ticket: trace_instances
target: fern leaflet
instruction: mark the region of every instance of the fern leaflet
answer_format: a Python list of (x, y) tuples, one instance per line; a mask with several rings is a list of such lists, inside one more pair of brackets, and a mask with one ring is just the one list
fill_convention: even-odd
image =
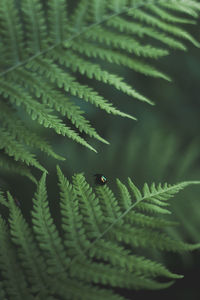
[[(37, 187), (37, 191), (33, 200), (32, 221), (32, 230), (27, 223), (19, 207), (17, 207), (10, 193), (7, 194), (8, 202), (4, 196), (0, 194), (0, 201), (9, 211), (8, 227), (1, 216), (0, 221), (0, 233), (1, 237), (0, 258), (0, 270), (3, 277), (3, 290), (13, 299), (21, 299), (26, 293), (26, 299), (41, 298), (52, 299), (102, 299), (125, 300), (125, 298), (115, 293), (112, 288), (119, 287), (129, 289), (157, 289), (169, 287), (175, 280), (183, 276), (173, 273), (163, 264), (143, 255), (137, 254), (137, 248), (142, 249), (154, 248), (161, 250), (178, 252), (200, 248), (200, 244), (189, 244), (171, 237), (163, 230), (169, 226), (175, 226), (174, 222), (155, 216), (163, 212), (159, 208), (178, 192), (187, 186), (193, 184), (199, 184), (199, 181), (183, 182), (175, 185), (161, 184), (144, 185), (143, 191), (139, 190), (129, 178), (127, 186), (117, 179), (117, 184), (120, 193), (117, 198), (107, 185), (99, 186), (94, 190), (86, 181), (82, 173), (74, 175), (71, 184), (65, 177), (59, 167), (57, 168), (60, 191), (60, 205), (62, 236), (56, 226), (49, 207), (45, 182), (46, 174), (44, 173)], [(153, 209), (146, 206), (146, 213), (142, 213), (141, 204), (153, 204)], [(160, 276), (170, 280), (164, 282), (159, 280)], [(17, 252), (13, 251), (17, 244)], [(18, 269), (18, 273), (14, 270)]]

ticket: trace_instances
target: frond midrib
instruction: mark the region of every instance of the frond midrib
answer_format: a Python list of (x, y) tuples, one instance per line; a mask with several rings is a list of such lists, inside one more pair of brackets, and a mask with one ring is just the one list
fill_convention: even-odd
[[(119, 12), (116, 12), (110, 15), (105, 17), (101, 20), (90, 25), (78, 32), (75, 31), (75, 34), (68, 39), (60, 41), (60, 42), (53, 44), (55, 45), (50, 46), (46, 49), (42, 51), (41, 51), (25, 60), (16, 64), (15, 65), (0, 73), (0, 76), (3, 76), (16, 69), (19, 67), (21, 67), (27, 63), (49, 52), (50, 51), (55, 49), (55, 48), (60, 46), (61, 44), (70, 42), (78, 37), (82, 34), (86, 33), (87, 31), (91, 30), (91, 28), (98, 26), (117, 16), (127, 13), (131, 10), (135, 8), (139, 8), (144, 7), (147, 5), (149, 5), (156, 4), (161, 2), (165, 2), (165, 0), (153, 0), (149, 2), (151, 3), (138, 3), (130, 7), (126, 7)], [(73, 28), (69, 28), (69, 31), (74, 32)], [(180, 2), (183, 0), (179, 0)]]
[[(123, 213), (117, 218), (116, 218), (114, 222), (107, 227), (94, 241), (90, 243), (89, 247), (85, 248), (82, 253), (83, 256), (89, 249), (90, 249), (107, 233), (115, 224), (126, 216), (136, 205), (150, 197), (154, 197), (160, 195), (164, 193), (169, 192), (179, 186), (180, 186), (180, 183), (184, 188), (184, 185), (187, 186), (191, 184), (199, 184), (200, 182), (200, 181), (187, 181), (179, 183), (178, 183), (161, 190), (160, 192), (152, 193), (150, 195), (143, 197), (139, 200), (137, 201), (133, 204)], [(68, 269), (75, 263), (80, 256), (81, 255), (78, 255), (72, 259), (68, 266)]]

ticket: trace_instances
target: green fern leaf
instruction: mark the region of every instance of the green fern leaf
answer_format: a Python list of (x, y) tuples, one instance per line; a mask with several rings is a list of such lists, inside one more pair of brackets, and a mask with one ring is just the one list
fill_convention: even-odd
[[(21, 299), (26, 293), (26, 299), (62, 299), (102, 299), (102, 297), (115, 300), (126, 299), (114, 293), (113, 288), (119, 287), (129, 289), (157, 289), (169, 287), (175, 279), (182, 278), (182, 276), (171, 272), (162, 264), (151, 259), (137, 254), (137, 247), (145, 249), (154, 248), (161, 250), (178, 252), (200, 248), (200, 244), (191, 245), (174, 239), (163, 230), (167, 227), (175, 225), (174, 223), (165, 219), (149, 215), (152, 211), (147, 209), (147, 214), (138, 213), (137, 209), (141, 203), (152, 204), (149, 200), (160, 200), (153, 203), (154, 207), (160, 207), (160, 202), (165, 203), (179, 191), (190, 184), (199, 184), (199, 182), (184, 182), (174, 185), (149, 185), (145, 184), (142, 193), (129, 178), (129, 187), (117, 180), (120, 194), (116, 197), (108, 186), (98, 186), (95, 192), (89, 185), (82, 174), (75, 174), (71, 183), (66, 179), (58, 166), (57, 170), (60, 190), (60, 203), (61, 223), (63, 235), (61, 236), (55, 224), (50, 212), (45, 183), (46, 174), (44, 173), (38, 185), (36, 194), (33, 200), (32, 223), (32, 231), (25, 220), (20, 208), (16, 206), (12, 197), (8, 192), (8, 203), (1, 193), (0, 202), (9, 209), (9, 231), (4, 221), (0, 217), (0, 233), (2, 242), (0, 248), (0, 268), (6, 293), (10, 295), (10, 299)], [(160, 276), (170, 279), (165, 282), (160, 282)], [(133, 196), (138, 198), (135, 202), (129, 190), (133, 190)], [(160, 213), (158, 209), (154, 209), (154, 214)], [(17, 252), (13, 250), (17, 244)]]
[(50, 43), (54, 45), (55, 44), (59, 44), (67, 38), (68, 34), (68, 28), (67, 23), (68, 19), (67, 8), (67, 2), (64, 0), (60, 0), (56, 1), (52, 1), (48, 2), (48, 22), (49, 26), (48, 31)]
[[(197, 23), (193, 20), (182, 18), (175, 16), (171, 14), (167, 11), (166, 11), (162, 8), (155, 5), (148, 5), (148, 9), (160, 17), (165, 21), (175, 23), (184, 23), (193, 24)], [(162, 7), (162, 3), (161, 1), (161, 5)]]
[(133, 38), (122, 35), (116, 34), (113, 32), (103, 29), (100, 26), (86, 33), (85, 32), (86, 39), (95, 41), (99, 41), (100, 43), (104, 43), (108, 46), (112, 46), (117, 49), (122, 48), (120, 49), (125, 50), (129, 53), (133, 53), (137, 56), (140, 56), (154, 58), (158, 58), (164, 56), (168, 54), (168, 51), (163, 49), (155, 48), (149, 45), (143, 45)]
[[(129, 86), (122, 77), (102, 67), (102, 62), (108, 61), (112, 64), (121, 65), (146, 75), (170, 80), (169, 76), (158, 70), (152, 65), (146, 62), (145, 58), (156, 59), (169, 53), (168, 47), (183, 50), (187, 50), (182, 40), (187, 40), (199, 48), (199, 43), (186, 31), (179, 27), (182, 24), (194, 24), (200, 10), (198, 1), (184, 1), (179, 0), (171, 2), (133, 1), (99, 1), (95, 0), (88, 2), (84, 0), (80, 0), (73, 6), (65, 0), (52, 1), (45, 3), (39, 0), (23, 0), (16, 6), (14, 0), (2, 0), (0, 11), (1, 36), (0, 55), (1, 74), (0, 91), (2, 103), (9, 102), (13, 107), (18, 106), (20, 110), (24, 109), (33, 121), (37, 121), (41, 126), (54, 129), (56, 133), (70, 138), (91, 150), (97, 151), (78, 133), (83, 132), (90, 136), (95, 138), (102, 142), (107, 143), (82, 115), (82, 111), (77, 106), (70, 97), (74, 96), (112, 114), (135, 119), (130, 114), (123, 112), (112, 106), (110, 102), (93, 87), (93, 80), (87, 85), (81, 84), (77, 76), (77, 72), (90, 79), (95, 79), (107, 85), (113, 86), (118, 90), (136, 99), (152, 104), (152, 100), (145, 96), (134, 87)], [(14, 113), (13, 109), (8, 109), (4, 107), (0, 119), (4, 127), (8, 128), (21, 148), (20, 142), (23, 138), (21, 133), (22, 129), (26, 134), (25, 144), (37, 149), (38, 148), (57, 159), (62, 159), (59, 155), (55, 154), (46, 142), (32, 133), (32, 143), (28, 136), (27, 126), (18, 120), (18, 125), (14, 130), (11, 123), (5, 121), (5, 115), (9, 114), (11, 120)], [(79, 132), (63, 124), (63, 117), (67, 117)], [(153, 39), (162, 43), (162, 47), (154, 46)], [(90, 60), (92, 57), (99, 58), (98, 64)], [(145, 40), (145, 36), (149, 38), (148, 45)], [(24, 159), (24, 164), (28, 164), (28, 160)], [(5, 142), (3, 148), (6, 153)]]
[(135, 18), (140, 20), (146, 22), (146, 23), (159, 28), (163, 30), (164, 31), (168, 32), (173, 35), (180, 37), (189, 41), (195, 45), (196, 47), (200, 47), (200, 45), (198, 41), (197, 41), (189, 34), (182, 29), (178, 28), (177, 26), (173, 26), (161, 21), (157, 18), (146, 13), (138, 9), (130, 12), (129, 11), (129, 15), (134, 17)]
[[(179, 41), (165, 34), (161, 33), (154, 28), (149, 27), (145, 26), (141, 26), (140, 23), (132, 22), (126, 20), (122, 18), (118, 17), (110, 20), (106, 23), (110, 26), (116, 28), (122, 32), (126, 32), (130, 34), (135, 34), (140, 37), (148, 36), (161, 42), (167, 45), (172, 48), (176, 49), (185, 50), (187, 49), (185, 45)], [(166, 78), (163, 78), (169, 80), (167, 76), (165, 74)]]
[(0, 129), (0, 134), (1, 142), (0, 149), (5, 149), (5, 152), (10, 156), (14, 157), (16, 161), (20, 161), (24, 162), (28, 165), (32, 165), (41, 170), (46, 172), (46, 171), (37, 161), (32, 154), (27, 151), (23, 146), (23, 145), (18, 142), (3, 129)]
[(0, 249), (0, 263), (1, 273), (4, 279), (4, 284), (6, 292), (12, 300), (13, 299), (18, 299), (16, 300), (24, 299), (28, 299), (32, 300), (34, 299), (29, 290), (27, 282), (22, 270), (17, 260), (15, 250), (12, 245), (10, 239), (10, 237), (7, 226), (5, 222), (0, 215), (0, 234), (1, 238)]
[(108, 61), (109, 63), (113, 63), (124, 66), (146, 75), (149, 76), (155, 77), (159, 77), (164, 79), (169, 80), (169, 77), (156, 69), (152, 66), (143, 61), (134, 59), (129, 57), (128, 56), (121, 53), (113, 50), (100, 47), (97, 48), (96, 46), (90, 43), (83, 40), (79, 41), (81, 42), (75, 41), (72, 42), (74, 43), (71, 43), (70, 47), (77, 52), (84, 54), (88, 57), (100, 58), (100, 59)]
[(45, 22), (44, 11), (42, 11), (42, 3), (38, 0), (33, 1), (29, 0), (23, 0), (21, 1), (22, 11), (23, 17), (25, 25), (25, 34), (27, 41), (27, 52), (29, 52), (29, 55), (34, 55), (47, 47), (47, 30)]
[[(178, 224), (177, 222), (171, 221), (153, 216), (146, 215), (140, 212), (135, 212), (131, 211), (128, 215), (125, 216), (125, 220), (126, 219), (128, 223), (135, 225), (135, 224), (140, 226), (144, 228), (148, 227), (149, 228), (162, 228), (172, 226), (177, 226)], [(158, 209), (157, 212), (159, 213), (163, 213), (163, 211)], [(151, 212), (150, 208), (147, 212)], [(136, 208), (137, 210), (139, 209), (137, 208)]]
[(82, 74), (84, 74), (91, 79), (94, 78), (99, 81), (115, 86), (116, 88), (117, 89), (123, 92), (128, 95), (145, 102), (152, 104), (152, 102), (143, 96), (141, 95), (131, 87), (124, 82), (123, 83), (122, 78), (121, 78), (104, 70), (103, 71), (99, 65), (98, 65), (85, 60), (76, 55), (72, 52), (68, 50), (68, 54), (65, 54), (64, 51), (59, 51), (58, 53), (54, 54), (54, 59), (57, 59), (63, 64), (67, 67), (71, 68), (73, 72), (79, 71)]
[(183, 12), (195, 18), (199, 17), (198, 16), (198, 12), (199, 8), (200, 7), (198, 2), (194, 1), (185, 1), (180, 3), (180, 2), (173, 1), (172, 3), (164, 2), (160, 2), (160, 5), (165, 8), (169, 8), (168, 9), (180, 12)]
[(67, 250), (67, 254), (73, 257), (80, 253), (83, 254), (84, 249), (88, 247), (90, 243), (87, 239), (83, 225), (83, 218), (79, 212), (79, 202), (74, 188), (64, 176), (61, 171), (59, 167), (57, 167), (57, 171), (59, 179), (60, 192), (61, 204), (60, 203), (61, 208), (62, 220), (62, 228), (64, 232), (65, 244)]
[(40, 137), (40, 136), (33, 132), (28, 129), (22, 121), (18, 117), (15, 111), (11, 108), (5, 103), (1, 102), (3, 103), (0, 103), (0, 118), (3, 123), (6, 130), (7, 131), (11, 134), (14, 139), (16, 139), (20, 141), (20, 143), (24, 143), (28, 146), (29, 146), (41, 149), (40, 150), (45, 152), (55, 158), (60, 160), (64, 160), (64, 158), (60, 156), (53, 152), (53, 151), (46, 141)]
[(32, 233), (28, 225), (25, 221), (22, 215), (20, 209), (16, 205), (11, 195), (8, 193), (9, 206), (10, 216), (9, 220), (10, 226), (11, 237), (14, 244), (18, 245), (18, 255), (22, 262), (22, 265), (26, 273), (29, 283), (30, 281), (32, 292), (39, 292), (44, 285), (48, 288), (47, 282), (48, 282), (46, 274), (45, 275), (46, 266), (35, 243)]
[(47, 196), (45, 186), (45, 174), (44, 174), (38, 186), (38, 190), (33, 201), (34, 209), (32, 213), (33, 230), (39, 243), (40, 248), (46, 254), (47, 258), (48, 268), (48, 272), (52, 272), (57, 273), (65, 271), (65, 264), (70, 260), (66, 257), (64, 249), (50, 213), (47, 200)]
[(1, 46), (1, 53), (3, 57), (5, 60), (3, 64), (3, 67), (6, 64), (14, 65), (18, 64), (21, 59), (25, 59), (23, 35), (22, 25), (19, 18), (19, 15), (12, 0), (3, 0), (1, 3), (0, 9), (0, 13), (2, 41)]
[(5, 174), (6, 172), (14, 174), (18, 174), (22, 176), (26, 176), (28, 178), (33, 182), (36, 184), (37, 182), (36, 178), (33, 176), (31, 172), (27, 166), (19, 162), (14, 161), (14, 160), (9, 158), (7, 155), (1, 154), (0, 155), (0, 165), (1, 169), (4, 173)]
[(57, 84), (59, 88), (64, 88), (66, 92), (70, 92), (73, 96), (79, 96), (77, 97), (82, 98), (86, 101), (88, 101), (104, 110), (108, 113), (112, 113), (113, 114), (131, 118), (131, 119), (135, 119), (135, 118), (127, 114), (123, 113), (116, 109), (95, 91), (91, 88), (87, 86), (82, 85), (76, 81), (76, 79), (68, 73), (66, 72), (64, 73), (57, 65), (53, 64), (53, 61), (48, 59), (44, 59), (46, 60), (39, 60), (38, 63), (34, 61), (34, 64), (28, 63), (27, 67), (39, 72), (43, 75), (47, 76), (50, 81)]
[[(50, 84), (46, 82), (44, 83), (42, 82), (42, 78), (38, 73), (36, 78), (32, 73), (26, 71), (21, 68), (16, 71), (15, 73), (11, 73), (8, 77), (12, 76), (13, 80), (19, 82), (27, 89), (30, 89), (31, 92), (34, 93), (37, 98), (40, 98), (42, 95), (42, 100), (44, 104), (48, 104), (49, 107), (54, 109), (60, 113), (64, 116), (66, 115), (71, 121), (79, 130), (80, 132), (84, 132), (90, 136), (95, 138), (105, 143), (109, 143), (101, 137), (100, 137), (93, 127), (89, 123), (82, 115), (83, 113), (79, 108), (79, 107), (74, 104), (63, 96), (63, 94), (58, 92), (54, 90)], [(42, 150), (46, 152), (51, 155), (57, 159), (64, 159), (50, 150), (45, 143), (44, 147), (44, 141), (40, 140), (40, 147), (43, 146)], [(35, 140), (35, 138), (32, 139)]]

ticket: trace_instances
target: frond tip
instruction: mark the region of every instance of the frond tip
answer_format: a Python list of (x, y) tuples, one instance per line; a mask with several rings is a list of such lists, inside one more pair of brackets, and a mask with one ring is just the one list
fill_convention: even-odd
[[(4, 291), (10, 295), (10, 299), (32, 299), (36, 295), (43, 299), (67, 299), (80, 299), (99, 300), (103, 298), (117, 300), (126, 299), (114, 293), (113, 288), (118, 287), (129, 289), (157, 289), (166, 288), (172, 285), (175, 279), (179, 279), (184, 276), (170, 272), (164, 263), (157, 262), (148, 255), (148, 248), (153, 249), (178, 252), (200, 248), (200, 243), (192, 245), (172, 238), (165, 230), (168, 226), (175, 226), (174, 222), (164, 219), (162, 215), (165, 211), (168, 200), (185, 187), (192, 184), (200, 184), (198, 181), (184, 182), (173, 185), (166, 184), (150, 185), (145, 184), (141, 192), (129, 178), (127, 186), (117, 179), (119, 194), (117, 198), (108, 185), (97, 186), (95, 190), (87, 183), (83, 174), (75, 174), (71, 183), (63, 174), (61, 169), (57, 166), (60, 192), (60, 208), (62, 236), (56, 226), (49, 207), (46, 186), (46, 176), (45, 172), (37, 185), (37, 190), (33, 199), (32, 222), (31, 229), (23, 216), (20, 208), (16, 205), (10, 193), (7, 194), (8, 202), (1, 193), (0, 201), (9, 211), (8, 227), (1, 216), (0, 221), (0, 234), (2, 242), (0, 246), (0, 270), (3, 277), (3, 296)], [(138, 247), (143, 249), (143, 256), (136, 251)], [(166, 278), (165, 282), (159, 280), (159, 277)], [(17, 244), (17, 251), (14, 250)]]

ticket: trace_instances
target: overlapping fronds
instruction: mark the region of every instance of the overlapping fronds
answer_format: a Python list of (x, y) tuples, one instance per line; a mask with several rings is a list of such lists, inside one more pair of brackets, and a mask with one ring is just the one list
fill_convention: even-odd
[[(200, 182), (184, 182), (173, 185), (166, 184), (150, 185), (145, 184), (141, 192), (129, 178), (127, 186), (117, 179), (119, 194), (117, 198), (107, 185), (97, 186), (95, 190), (87, 183), (83, 174), (75, 174), (71, 184), (66, 178), (58, 166), (58, 173), (60, 192), (60, 206), (62, 234), (58, 230), (49, 208), (45, 180), (46, 176), (45, 172), (38, 184), (37, 191), (33, 200), (32, 221), (32, 228), (28, 224), (9, 192), (6, 198), (0, 195), (0, 203), (8, 208), (9, 216), (6, 226), (5, 217), (0, 217), (0, 233), (1, 237), (0, 252), (0, 264), (2, 295), (9, 296), (9, 299), (74, 299), (86, 300), (101, 299), (125, 300), (125, 298), (115, 293), (112, 288), (119, 287), (129, 289), (158, 289), (165, 288), (171, 285), (174, 279), (182, 278), (182, 276), (169, 271), (166, 266), (150, 258), (137, 254), (137, 249), (155, 248), (161, 250), (179, 252), (186, 250), (191, 250), (199, 248), (200, 244), (193, 245), (174, 239), (163, 230), (169, 226), (174, 226), (173, 222), (157, 215), (167, 213), (168, 199), (190, 184), (199, 184)], [(161, 276), (165, 281), (160, 281)]]
[[(126, 171), (129, 176), (134, 178), (138, 186), (142, 185), (144, 181), (150, 182), (153, 181), (168, 181), (172, 182), (177, 181), (184, 181), (189, 179), (200, 178), (199, 161), (199, 149), (200, 145), (198, 137), (190, 142), (186, 145), (183, 139), (179, 138), (167, 128), (163, 129), (164, 124), (162, 120), (151, 124), (148, 128), (148, 132), (144, 133), (144, 128), (137, 124), (134, 129), (127, 134), (125, 146), (121, 148), (121, 142), (124, 138), (125, 127), (120, 124), (117, 128), (110, 123), (108, 135), (112, 135), (112, 146), (105, 149), (103, 157), (98, 160), (94, 159), (91, 152), (84, 153), (82, 157), (82, 161), (90, 161), (90, 166), (85, 166), (85, 172), (91, 172), (91, 165), (93, 174), (97, 169), (101, 174), (102, 170), (111, 180), (118, 173), (121, 179), (126, 178)], [(170, 218), (181, 223), (183, 226), (168, 227), (167, 231), (172, 235), (186, 238), (194, 243), (199, 241), (200, 220), (199, 197), (199, 187), (196, 187), (193, 191), (192, 201), (190, 201), (191, 190), (188, 189), (181, 195), (177, 197), (177, 201), (173, 201), (171, 207), (172, 214)], [(193, 253), (182, 253), (181, 258), (183, 264), (196, 264)], [(74, 155), (70, 157), (74, 168), (78, 168), (78, 163), (76, 159), (78, 152), (72, 144), (69, 150)], [(163, 225), (159, 222), (159, 226), (164, 226), (165, 221)], [(134, 217), (140, 220), (138, 215)], [(166, 257), (163, 255), (164, 262)], [(83, 168), (83, 162), (80, 167)]]
[[(84, 116), (82, 111), (73, 97), (78, 98), (80, 102), (86, 101), (107, 112), (112, 114), (135, 119), (132, 115), (122, 112), (113, 106), (111, 102), (98, 92), (98, 82), (111, 86), (133, 98), (153, 104), (152, 100), (129, 84), (119, 75), (110, 71), (113, 63), (130, 68), (145, 75), (170, 80), (168, 76), (151, 65), (151, 60), (160, 58), (168, 54), (170, 48), (181, 50), (186, 50), (185, 40), (199, 47), (199, 42), (180, 26), (194, 24), (200, 9), (200, 4), (195, 0), (152, 1), (148, 0), (92, 1), (78, 0), (73, 10), (66, 0), (47, 1), (35, 0), (25, 0), (21, 1), (9, 0), (2, 0), (0, 7), (0, 96), (0, 121), (2, 128), (0, 134), (2, 152), (20, 163), (36, 167), (44, 172), (44, 167), (38, 162), (32, 152), (37, 149), (43, 151), (57, 159), (64, 159), (55, 154), (47, 142), (35, 132), (31, 132), (30, 125), (21, 120), (23, 113), (27, 113), (31, 119), (44, 127), (53, 129), (56, 133), (69, 138), (92, 150), (97, 151), (85, 140), (85, 134), (102, 142), (107, 143), (96, 131)], [(105, 68), (105, 62), (109, 62), (108, 69)], [(5, 162), (0, 160), (0, 164), (5, 166)], [(64, 119), (68, 120), (66, 125)]]

